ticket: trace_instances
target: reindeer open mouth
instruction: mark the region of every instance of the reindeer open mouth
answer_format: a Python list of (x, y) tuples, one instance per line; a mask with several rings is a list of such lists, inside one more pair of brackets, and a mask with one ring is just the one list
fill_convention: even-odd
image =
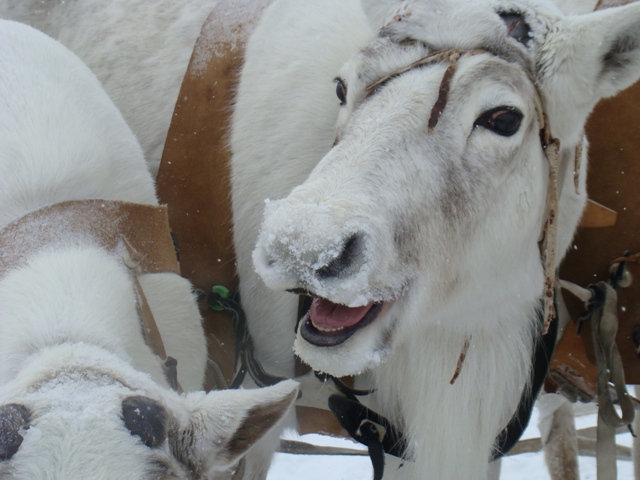
[(374, 302), (358, 307), (350, 307), (332, 302), (323, 298), (314, 298), (309, 311), (306, 316), (302, 319), (300, 327), (300, 334), (306, 341), (316, 346), (327, 347), (340, 345), (350, 338), (359, 330), (371, 324), (382, 313), (385, 302)]

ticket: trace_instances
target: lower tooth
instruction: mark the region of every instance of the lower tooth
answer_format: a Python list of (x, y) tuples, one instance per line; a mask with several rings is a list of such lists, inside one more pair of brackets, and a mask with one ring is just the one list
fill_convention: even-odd
[(333, 333), (338, 332), (345, 329), (342, 327), (330, 328), (317, 325), (316, 324), (312, 322), (312, 323), (316, 329), (322, 332), (327, 333)]

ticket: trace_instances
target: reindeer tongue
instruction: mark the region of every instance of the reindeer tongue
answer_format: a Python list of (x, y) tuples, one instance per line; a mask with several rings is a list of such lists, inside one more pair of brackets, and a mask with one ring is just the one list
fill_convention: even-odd
[(343, 305), (336, 304), (325, 299), (314, 298), (310, 310), (310, 318), (314, 326), (323, 329), (331, 330), (347, 328), (358, 324), (372, 307), (373, 303), (360, 307), (351, 308)]

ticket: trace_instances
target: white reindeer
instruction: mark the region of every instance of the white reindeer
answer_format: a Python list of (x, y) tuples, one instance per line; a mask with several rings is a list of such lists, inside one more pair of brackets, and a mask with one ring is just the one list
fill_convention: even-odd
[[(575, 189), (573, 158), (586, 117), (599, 98), (615, 94), (638, 78), (638, 5), (633, 5), (578, 17), (567, 17), (550, 1), (372, 1), (344, 0), (307, 1), (281, 0), (268, 10), (248, 46), (232, 132), (235, 237), (243, 299), (260, 359), (270, 372), (293, 375), (291, 348), (297, 298), (265, 288), (249, 257), (258, 237), (264, 198), (281, 199), (302, 183), (286, 200), (270, 204), (256, 258), (258, 268), (271, 287), (309, 291), (316, 296), (312, 323), (304, 322), (295, 348), (314, 367), (336, 374), (367, 372), (361, 378), (378, 391), (367, 401), (402, 428), (410, 441), (411, 457), (399, 471), (386, 471), (393, 478), (484, 478), (493, 441), (512, 415), (522, 391), (526, 389), (532, 348), (539, 333), (539, 302), (544, 286), (537, 242), (542, 229), (548, 185), (548, 164), (538, 138), (539, 125), (534, 105), (537, 87), (554, 136), (560, 139), (562, 162), (557, 261), (568, 245), (585, 201), (585, 158), (579, 164)], [(153, 172), (156, 167), (173, 104), (197, 31), (215, 2), (199, 1), (181, 5), (169, 2), (123, 1), (51, 2), (2, 0), (0, 15), (22, 19), (60, 39), (94, 69), (142, 142)], [(461, 56), (447, 103), (432, 134), (427, 124), (448, 63), (406, 71), (369, 94), (363, 88), (435, 50), (487, 48), (491, 53)], [(450, 383), (468, 341), (468, 351), (457, 381)], [(579, 3), (575, 0), (558, 1), (568, 13)], [(238, 16), (251, 3), (238, 1)]]
[[(191, 0), (187, 2), (135, 0), (85, 0), (78, 2), (27, 0), (0, 0), (0, 17), (26, 23), (48, 34), (74, 52), (96, 75), (133, 130), (142, 147), (151, 172), (156, 175), (179, 89), (196, 40), (208, 15), (217, 4), (217, 0)], [(236, 0), (237, 6), (229, 9), (233, 14), (241, 16), (244, 10), (251, 7), (251, 0)]]
[[(228, 470), (258, 440), (276, 425), (297, 396), (295, 382), (288, 381), (264, 391), (200, 392), (206, 361), (205, 340), (190, 283), (173, 273), (149, 273), (138, 277), (164, 340), (165, 349), (179, 360), (178, 379), (188, 393), (180, 395), (169, 389), (160, 361), (143, 339), (132, 275), (118, 254), (101, 248), (93, 237), (56, 229), (57, 218), (29, 225), (30, 234), (19, 242), (0, 231), (0, 373), (0, 479), (91, 479), (228, 478), (233, 472)], [(0, 229), (32, 211), (63, 201), (97, 198), (157, 205), (152, 178), (145, 166), (142, 150), (120, 114), (89, 69), (65, 47), (29, 26), (0, 20)], [(19, 258), (5, 246), (25, 243), (29, 254)], [(42, 231), (57, 233), (38, 244)]]
[[(537, 102), (547, 115), (552, 135), (561, 142), (556, 266), (568, 246), (584, 205), (586, 157), (579, 154), (584, 123), (595, 102), (630, 85), (640, 77), (640, 4), (577, 16), (565, 16), (551, 1), (445, 1), (367, 2), (364, 16), (354, 2), (304, 2), (279, 0), (268, 10), (247, 47), (232, 128), (234, 222), (241, 286), (254, 335), (264, 345), (267, 332), (282, 343), (270, 345), (271, 364), (283, 363), (297, 301), (264, 289), (247, 259), (260, 224), (259, 205), (263, 198), (285, 199), (269, 202), (253, 259), (261, 277), (269, 288), (315, 296), (310, 313), (299, 326), (294, 347), (303, 360), (317, 369), (339, 376), (360, 373), (376, 391), (368, 401), (404, 431), (410, 447), (404, 467), (386, 472), (389, 479), (484, 479), (495, 438), (509, 421), (528, 382), (532, 351), (540, 336), (540, 302), (546, 287), (538, 242), (544, 227), (550, 166), (540, 139), (541, 122)], [(441, 61), (418, 62), (443, 51)]]

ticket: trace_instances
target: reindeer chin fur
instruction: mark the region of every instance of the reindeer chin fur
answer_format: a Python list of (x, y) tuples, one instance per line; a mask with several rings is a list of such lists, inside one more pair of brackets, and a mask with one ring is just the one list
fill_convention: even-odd
[(314, 369), (323, 372), (339, 377), (351, 375), (357, 375), (375, 368), (386, 360), (392, 347), (392, 333), (395, 322), (394, 311), (393, 307), (387, 311), (383, 313), (370, 324), (357, 331), (343, 343), (333, 346), (317, 346), (307, 341), (302, 335), (299, 328), (296, 337), (294, 348), (295, 353), (308, 365), (312, 365)]

